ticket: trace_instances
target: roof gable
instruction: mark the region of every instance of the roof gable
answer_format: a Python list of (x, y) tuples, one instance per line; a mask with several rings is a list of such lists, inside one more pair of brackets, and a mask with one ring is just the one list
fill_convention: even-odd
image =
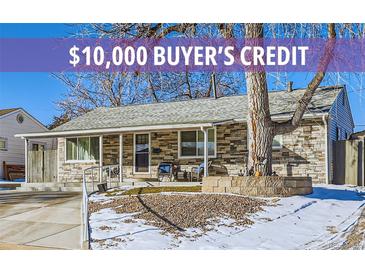
[(21, 108), (11, 108), (9, 109), (0, 109), (0, 117), (4, 115), (8, 114), (20, 109)]
[(22, 108), (11, 108), (9, 109), (4, 109), (0, 110), (0, 119), (20, 112), (34, 122), (43, 128), (44, 130), (48, 131), (50, 130), (37, 119)]

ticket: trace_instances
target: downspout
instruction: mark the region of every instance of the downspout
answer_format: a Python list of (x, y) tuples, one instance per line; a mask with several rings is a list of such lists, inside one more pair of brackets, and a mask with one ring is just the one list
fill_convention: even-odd
[(120, 134), (119, 137), (119, 183), (121, 184), (123, 181), (123, 134)]
[(201, 127), (201, 131), (203, 132), (204, 136), (204, 177), (208, 177), (209, 173), (208, 172), (208, 129), (203, 127)]
[(100, 135), (99, 138), (99, 182), (100, 184), (103, 183), (103, 135)]
[(25, 167), (24, 169), (25, 183), (28, 183), (29, 178), (28, 177), (28, 139), (26, 138), (24, 139), (25, 151), (25, 163), (24, 167)]
[(326, 178), (326, 184), (329, 184), (329, 163), (328, 142), (328, 114), (326, 114), (322, 116), (322, 118), (325, 128), (325, 134), (326, 132), (325, 139), (325, 160)]

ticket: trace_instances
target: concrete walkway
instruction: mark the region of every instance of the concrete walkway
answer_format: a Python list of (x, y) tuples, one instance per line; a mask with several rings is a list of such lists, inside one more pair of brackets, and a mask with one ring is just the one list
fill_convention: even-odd
[(37, 192), (7, 193), (1, 194), (0, 190), (0, 249), (82, 249), (80, 240), (81, 232), (81, 194), (68, 192)]

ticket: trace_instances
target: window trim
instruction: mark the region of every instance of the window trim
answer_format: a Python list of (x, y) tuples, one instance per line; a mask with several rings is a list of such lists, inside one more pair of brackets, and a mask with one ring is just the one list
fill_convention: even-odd
[[(186, 129), (188, 130), (179, 130), (178, 133), (178, 159), (204, 159), (204, 155), (200, 156), (199, 155), (193, 156), (182, 156), (181, 153), (181, 132), (189, 132), (193, 131), (197, 132), (202, 130), (198, 129), (190, 129), (192, 130)], [(217, 136), (216, 131), (217, 133), (216, 127), (212, 127), (207, 129), (213, 129), (214, 131), (214, 154), (212, 155), (208, 155), (208, 160), (209, 158), (212, 159), (217, 158)], [(198, 133), (196, 137), (197, 139), (198, 137)]]
[[(100, 136), (98, 135), (91, 135), (89, 136), (79, 136), (65, 137), (65, 147), (64, 151), (65, 163), (73, 164), (76, 163), (99, 163), (100, 161), (100, 156), (102, 155), (99, 155), (99, 160), (67, 160), (67, 139), (77, 139), (77, 145), (78, 143), (78, 139), (81, 138), (89, 138), (89, 149), (90, 151), (90, 147), (91, 141), (90, 143), (90, 138), (94, 137), (98, 137), (100, 141)], [(77, 158), (78, 156), (78, 148), (76, 145), (77, 151)], [(99, 153), (100, 151), (100, 147), (99, 148)], [(100, 142), (99, 145), (100, 146)]]
[(280, 142), (279, 140), (280, 145), (278, 146), (274, 146), (274, 144), (272, 144), (272, 150), (281, 150), (283, 147), (283, 135), (279, 134), (281, 135), (277, 135), (273, 137), (275, 138), (276, 137), (280, 137)]
[[(149, 175), (151, 174), (151, 153), (152, 149), (151, 144), (151, 132), (134, 132), (133, 135), (133, 174), (144, 175), (142, 174)], [(148, 155), (149, 159), (148, 172), (140, 172), (136, 171), (136, 135), (145, 135), (143, 134), (148, 134), (149, 146), (149, 151)]]
[(4, 148), (0, 148), (0, 151), (8, 151), (8, 139), (5, 137), (0, 137), (0, 139), (2, 142), (3, 140), (5, 144)]
[[(281, 141), (280, 142), (280, 146), (276, 146), (272, 145), (272, 150), (276, 150), (274, 151), (281, 150), (283, 147), (283, 135), (281, 134), (277, 135), (274, 138), (277, 136), (280, 136)], [(247, 134), (246, 139), (247, 145), (247, 149), (246, 151), (250, 150), (249, 149), (249, 139), (248, 128), (247, 130)]]

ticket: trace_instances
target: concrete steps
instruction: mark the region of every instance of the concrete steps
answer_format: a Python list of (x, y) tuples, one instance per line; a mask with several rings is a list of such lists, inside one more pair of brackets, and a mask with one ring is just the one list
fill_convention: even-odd
[[(21, 186), (16, 188), (16, 191), (23, 192), (27, 192), (32, 191), (30, 192), (45, 191), (49, 191), (76, 192), (82, 192), (82, 184), (80, 183), (22, 183)], [(92, 184), (88, 182), (87, 186), (87, 190), (92, 191), (93, 189)], [(111, 187), (116, 187), (119, 185), (115, 182), (113, 182), (112, 184), (111, 182)], [(97, 187), (97, 183), (94, 184), (94, 188), (95, 192), (98, 188)], [(109, 183), (108, 186), (109, 188)]]

